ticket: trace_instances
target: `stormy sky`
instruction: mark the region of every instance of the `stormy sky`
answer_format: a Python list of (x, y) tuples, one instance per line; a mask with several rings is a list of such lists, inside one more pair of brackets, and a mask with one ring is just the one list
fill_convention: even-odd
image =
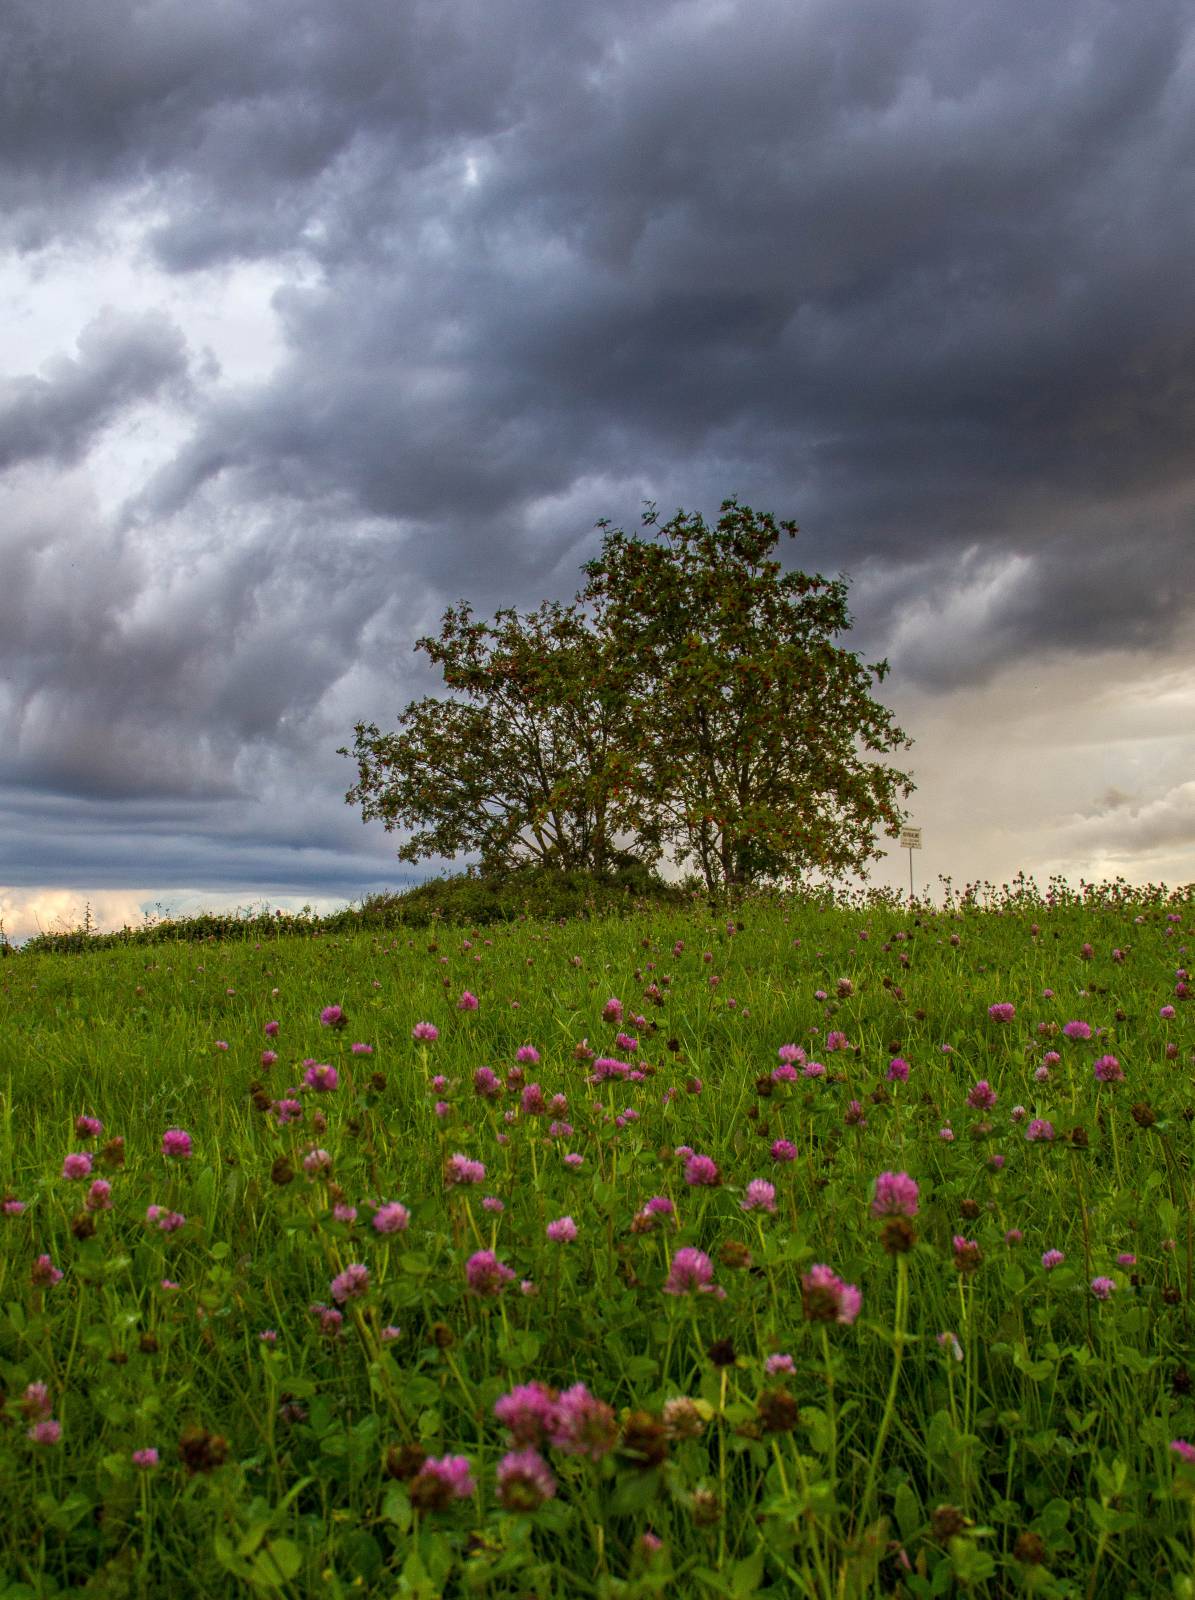
[[(82, 912), (116, 924), (154, 906), (338, 903), (443, 866), (402, 867), (389, 837), (343, 803), (352, 768), (335, 753), (360, 718), (392, 726), (408, 701), (442, 687), (412, 644), (461, 596), (480, 614), (574, 595), (604, 517), (632, 531), (644, 500), (715, 516), (728, 495), (802, 525), (784, 560), (851, 579), (854, 649), (892, 664), (881, 694), (913, 739), (919, 882), (1035, 873), (1187, 882), (1195, 877), (1195, 18), (1189, 0), (1128, 7), (1109, 0), (699, 0), (685, 4), (422, 0), (8, 0), (0, 15), (0, 908), (10, 938)], [(907, 884), (907, 857), (893, 853), (874, 881)]]

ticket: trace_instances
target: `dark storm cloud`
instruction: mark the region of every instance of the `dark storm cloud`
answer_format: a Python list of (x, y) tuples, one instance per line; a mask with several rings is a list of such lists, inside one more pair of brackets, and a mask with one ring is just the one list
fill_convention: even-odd
[(363, 161), (375, 182), (387, 167), (396, 176), (434, 161), (446, 142), (500, 133), (524, 116), (533, 93), (596, 60), (599, 41), (631, 7), (560, 8), (550, 0), (496, 0), (489, 5), (417, 3), (395, 7), (389, 0), (264, 0), (249, 8), (168, 0), (115, 0), (101, 8), (76, 0), (45, 6), (38, 0), (12, 0), (0, 18), (0, 196), (16, 244), (33, 250), (83, 219), (95, 219), (105, 197), (149, 183), (151, 205), (168, 213), (153, 235), (163, 259), (182, 270), (227, 256), (270, 254), (295, 243), (334, 190), (360, 191)]
[(312, 892), (350, 900), (411, 881), (411, 873), (361, 830), (329, 828), (308, 817), (306, 827), (269, 814), (256, 818), (256, 826), (245, 827), (244, 807), (172, 806), (155, 799), (152, 805), (84, 803), (49, 792), (7, 791), (0, 785), (0, 851), (7, 863), (6, 885), (17, 888), (83, 884), (96, 889), (163, 884), (199, 885), (236, 892), (250, 885), (259, 892), (286, 894)]
[[(410, 615), (421, 615), (421, 586), (393, 571), (395, 545), (333, 507), (276, 505), (236, 518), (206, 517), (206, 541), (188, 548), (187, 531), (163, 519), (144, 529), (120, 528), (107, 522), (85, 490), (30, 473), (0, 489), (0, 546), (10, 582), (0, 592), (0, 709), (9, 730), (0, 771), (15, 783), (77, 795), (117, 797), (251, 794), (264, 757), (285, 754), (301, 771), (328, 767), (324, 752), (335, 743), (319, 709), (363, 655), (372, 671), (394, 674), (397, 664), (395, 605), (405, 597)], [(352, 722), (344, 711), (336, 733), (342, 735)], [(313, 738), (322, 738), (315, 756), (307, 748)]]
[[(402, 121), (374, 120), (319, 173), (309, 213), (291, 236), (323, 265), (323, 283), (279, 295), (290, 355), (270, 385), (207, 409), (192, 441), (154, 491), (173, 509), (213, 473), (232, 474), (241, 495), (335, 484), (371, 514), (414, 520), (427, 528), (428, 577), (449, 588), (453, 566), (468, 560), (485, 589), (499, 581), (530, 502), (589, 477), (652, 483), (663, 502), (713, 507), (732, 487), (804, 520), (811, 558), (829, 566), (982, 540), (997, 547), (1036, 548), (1076, 499), (1130, 495), (1189, 475), (1195, 406), (1195, 145), (1188, 8), (1162, 4), (1142, 16), (1088, 4), (960, 19), (956, 11), (920, 3), (829, 11), (755, 8), (750, 32), (693, 7), (623, 25), (620, 48), (552, 56), (554, 79), (520, 56), (520, 37), (483, 36), (493, 75), (470, 119), (451, 90), (471, 62), (428, 63), (427, 102), (444, 115), (436, 137), (408, 142)], [(220, 219), (236, 214), (236, 192), (210, 164), (201, 175), (221, 193)], [(514, 582), (529, 580), (543, 551), (523, 550)], [(577, 528), (562, 529), (550, 552), (576, 541)], [(633, 518), (635, 503), (593, 508)]]
[[(181, 828), (181, 856), (147, 830), (158, 880), (188, 859), (208, 874), (243, 805), (306, 838), (302, 817), (347, 860), (346, 767), (330, 754), (359, 716), (391, 720), (408, 698), (437, 688), (410, 647), (463, 594), (479, 610), (572, 595), (601, 514), (634, 528), (642, 497), (714, 515), (727, 493), (803, 524), (790, 560), (855, 576), (860, 645), (931, 690), (980, 681), (1031, 652), (1165, 651), (1189, 618), (1195, 559), (1189, 492), (1195, 450), (1195, 32), (1186, 0), (1127, 9), (1092, 0), (993, 7), (922, 0), (676, 5), (267, 0), (257, 5), (12, 0), (0, 17), (0, 230), (31, 263), (103, 244), (118, 216), (179, 289), (250, 260), (271, 266), (284, 354), (270, 376), (236, 386), (193, 361), (173, 325), (148, 313), (96, 323), (57, 367), (0, 388), (7, 583), (0, 591), (0, 715), (10, 733), (0, 773), (18, 792), (119, 800), (199, 797), (207, 821)], [(111, 420), (154, 396), (173, 405), (183, 440), (113, 515), (89, 499), (86, 472)]]

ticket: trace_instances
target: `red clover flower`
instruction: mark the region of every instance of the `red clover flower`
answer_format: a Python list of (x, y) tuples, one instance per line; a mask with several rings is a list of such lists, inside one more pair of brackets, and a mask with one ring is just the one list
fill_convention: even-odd
[(371, 1220), (371, 1225), (378, 1234), (386, 1235), (405, 1231), (409, 1228), (410, 1214), (407, 1208), (398, 1201), (391, 1201), (377, 1207)]
[(483, 1297), (494, 1297), (500, 1294), (506, 1283), (513, 1281), (516, 1275), (510, 1268), (500, 1261), (492, 1250), (483, 1250), (474, 1253), (466, 1263), (466, 1278), (468, 1292)]
[(36, 1259), (31, 1270), (31, 1282), (34, 1287), (49, 1287), (55, 1285), (61, 1281), (63, 1276), (62, 1270), (56, 1267), (48, 1254), (41, 1254)]
[(671, 1268), (663, 1286), (663, 1292), (675, 1296), (696, 1292), (718, 1294), (713, 1282), (713, 1265), (709, 1255), (695, 1247), (687, 1246), (676, 1251), (672, 1259)]
[(802, 1277), (802, 1300), (805, 1317), (811, 1321), (836, 1322), (845, 1325), (852, 1324), (860, 1312), (862, 1301), (861, 1291), (857, 1287), (847, 1284), (826, 1265), (817, 1263)]
[(367, 1292), (369, 1287), (369, 1273), (365, 1264), (355, 1263), (347, 1267), (332, 1280), (330, 1290), (332, 1297), (339, 1305), (348, 1300), (359, 1298)]
[(684, 1169), (684, 1178), (687, 1185), (694, 1186), (717, 1186), (722, 1182), (717, 1164), (711, 1157), (694, 1153), (687, 1158)]
[(556, 1481), (549, 1466), (536, 1449), (529, 1448), (519, 1451), (506, 1453), (497, 1466), (497, 1498), (503, 1509), (512, 1512), (533, 1512), (556, 1494)]
[(471, 1466), (467, 1457), (458, 1455), (427, 1459), (411, 1483), (410, 1494), (413, 1504), (427, 1509), (445, 1509), (452, 1499), (469, 1499), (476, 1491), (476, 1485), (471, 1475)]
[(551, 1444), (566, 1454), (582, 1455), (596, 1462), (609, 1453), (617, 1443), (618, 1427), (612, 1408), (592, 1395), (584, 1383), (577, 1383), (561, 1393), (555, 1407), (549, 1430)]
[(982, 1260), (982, 1255), (977, 1241), (967, 1239), (961, 1235), (954, 1235), (952, 1242), (954, 1266), (961, 1274), (970, 1274), (975, 1272)]
[(479, 1095), (487, 1099), (495, 1099), (500, 1095), (502, 1086), (499, 1077), (488, 1066), (482, 1066), (474, 1072), (474, 1088)]
[(479, 1184), (485, 1180), (486, 1169), (483, 1163), (469, 1158), (460, 1152), (456, 1152), (446, 1161), (444, 1179), (446, 1186)]
[(339, 1079), (338, 1070), (330, 1064), (318, 1063), (312, 1060), (304, 1063), (306, 1069), (303, 1076), (303, 1083), (318, 1092), (328, 1092), (336, 1089)]
[(555, 1418), (556, 1392), (537, 1381), (518, 1386), (495, 1402), (493, 1409), (496, 1418), (510, 1431), (514, 1444), (524, 1446), (538, 1446), (546, 1442)]
[(741, 1209), (747, 1212), (761, 1210), (772, 1214), (776, 1213), (775, 1190), (774, 1185), (763, 1179), (750, 1180), (747, 1185), (744, 1197), (740, 1203)]
[(877, 1218), (896, 1216), (916, 1217), (918, 1211), (919, 1195), (918, 1183), (905, 1172), (885, 1172), (877, 1176), (875, 1183), (875, 1192), (871, 1208), (873, 1216)]

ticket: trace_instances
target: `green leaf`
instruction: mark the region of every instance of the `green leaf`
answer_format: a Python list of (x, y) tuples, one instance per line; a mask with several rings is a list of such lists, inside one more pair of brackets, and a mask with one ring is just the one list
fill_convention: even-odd
[(800, 1418), (808, 1433), (811, 1448), (819, 1455), (826, 1455), (832, 1447), (833, 1434), (827, 1415), (821, 1408), (810, 1406), (801, 1408)]
[(648, 1383), (655, 1378), (659, 1370), (659, 1362), (654, 1358), (643, 1355), (636, 1355), (625, 1358), (622, 1363), (627, 1377), (636, 1384)]
[(218, 1562), (227, 1570), (239, 1574), (242, 1569), (242, 1564), (238, 1557), (230, 1540), (225, 1536), (218, 1534), (214, 1536), (213, 1545), (214, 1553)]
[(1056, 1369), (1056, 1362), (1045, 1357), (1035, 1360), (1030, 1357), (1027, 1348), (1023, 1345), (1019, 1344), (1012, 1347), (1013, 1362), (1018, 1371), (1023, 1373), (1036, 1383), (1042, 1381), (1052, 1375)]
[(399, 1484), (395, 1483), (388, 1488), (382, 1502), (382, 1514), (385, 1519), (391, 1522), (404, 1534), (409, 1531), (413, 1518), (411, 1503), (405, 1489)]
[(946, 1595), (953, 1588), (955, 1580), (955, 1574), (952, 1561), (948, 1558), (941, 1559), (933, 1570), (931, 1582), (931, 1594), (935, 1597)]
[(750, 1555), (736, 1562), (731, 1572), (730, 1583), (731, 1593), (736, 1597), (753, 1595), (757, 1590), (762, 1580), (764, 1569), (764, 1549), (758, 1546)]
[(715, 1571), (703, 1566), (693, 1568), (692, 1576), (720, 1596), (729, 1596), (731, 1592), (727, 1584)]
[(247, 1557), (253, 1554), (257, 1549), (268, 1532), (270, 1525), (269, 1518), (250, 1527), (242, 1536), (238, 1542), (236, 1548), (237, 1554), (242, 1557)]
[(955, 1579), (965, 1587), (984, 1582), (995, 1574), (996, 1562), (990, 1553), (963, 1537), (957, 1536), (949, 1541), (949, 1553)]
[(341, 1553), (353, 1576), (369, 1583), (381, 1569), (384, 1558), (382, 1549), (377, 1539), (366, 1530), (360, 1529), (349, 1534), (341, 1546)]
[(897, 1485), (894, 1496), (894, 1509), (897, 1523), (902, 1540), (909, 1541), (921, 1526), (924, 1519), (919, 1499), (906, 1480)]
[(655, 1499), (660, 1483), (660, 1475), (657, 1470), (624, 1472), (617, 1480), (610, 1502), (611, 1508), (616, 1514), (624, 1515), (640, 1511)]
[(250, 1582), (257, 1586), (267, 1588), (278, 1588), (294, 1579), (302, 1567), (303, 1557), (300, 1549), (292, 1540), (280, 1538), (268, 1542), (253, 1558), (248, 1576)]

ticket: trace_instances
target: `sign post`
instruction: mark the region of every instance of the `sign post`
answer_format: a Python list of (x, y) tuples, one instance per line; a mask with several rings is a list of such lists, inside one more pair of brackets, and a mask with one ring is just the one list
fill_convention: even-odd
[(913, 878), (913, 849), (922, 849), (921, 827), (905, 826), (902, 831), (900, 837), (900, 847), (909, 849), (910, 897), (910, 904), (914, 900)]

